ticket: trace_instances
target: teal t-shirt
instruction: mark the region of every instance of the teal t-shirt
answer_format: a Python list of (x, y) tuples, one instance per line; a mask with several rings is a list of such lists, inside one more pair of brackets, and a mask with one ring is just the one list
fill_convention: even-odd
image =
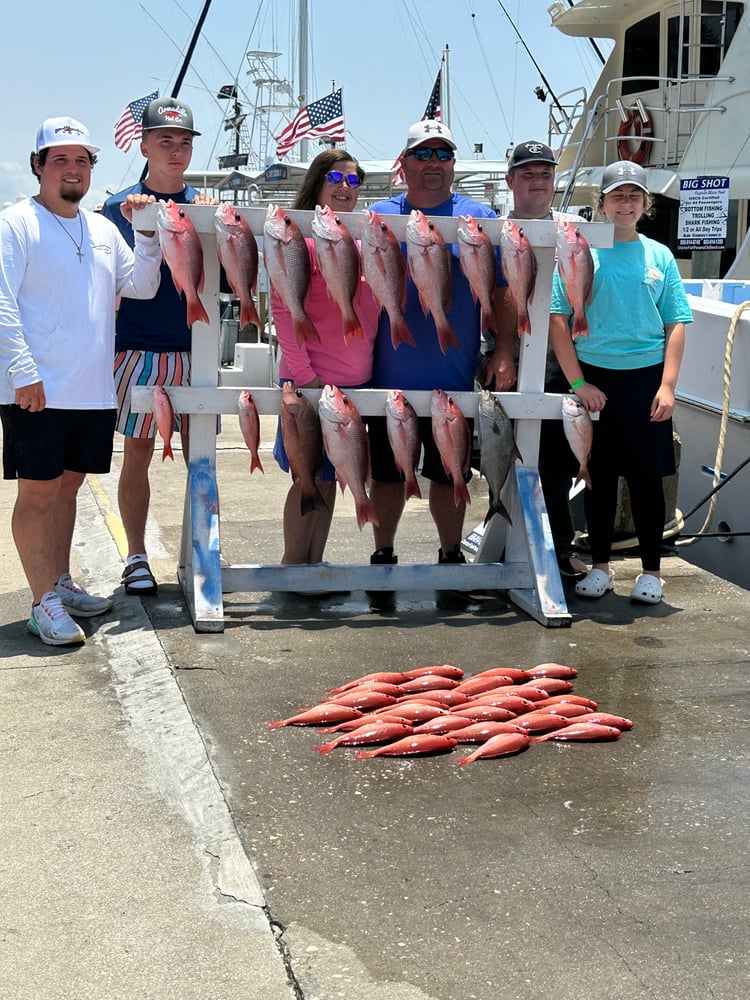
[[(611, 249), (592, 249), (595, 270), (591, 301), (586, 310), (590, 336), (578, 336), (574, 342), (578, 359), (594, 366), (618, 370), (641, 368), (662, 363), (665, 351), (665, 325), (692, 321), (692, 316), (679, 272), (672, 253), (666, 246), (640, 234), (638, 240), (630, 242), (615, 242)], [(554, 274), (550, 312), (570, 315), (572, 311), (557, 269)]]

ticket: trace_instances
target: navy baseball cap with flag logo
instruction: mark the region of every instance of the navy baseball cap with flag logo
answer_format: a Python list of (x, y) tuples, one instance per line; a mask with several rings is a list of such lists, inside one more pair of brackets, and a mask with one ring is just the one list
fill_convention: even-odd
[(523, 164), (534, 162), (546, 163), (556, 165), (556, 160), (552, 149), (547, 145), (539, 141), (529, 140), (515, 146), (511, 155), (507, 168), (510, 171)]
[(158, 97), (149, 103), (143, 113), (142, 120), (142, 127), (143, 131), (161, 128), (176, 128), (183, 129), (194, 135), (202, 134), (194, 129), (192, 111), (188, 105), (174, 98), (166, 97)]
[(45, 120), (37, 131), (36, 142), (34, 152), (38, 154), (45, 149), (62, 146), (81, 146), (94, 155), (101, 149), (90, 143), (90, 136), (87, 127), (80, 122), (70, 117), (53, 117)]
[(606, 194), (621, 186), (628, 185), (634, 185), (649, 194), (647, 175), (643, 167), (631, 161), (623, 160), (608, 165), (603, 171), (602, 178), (601, 194)]

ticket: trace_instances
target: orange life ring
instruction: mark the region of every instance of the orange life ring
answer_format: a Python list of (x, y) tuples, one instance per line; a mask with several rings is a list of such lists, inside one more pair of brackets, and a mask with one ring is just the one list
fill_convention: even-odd
[[(648, 139), (653, 136), (653, 121), (648, 111), (646, 111), (646, 122), (643, 122), (640, 112), (635, 108), (627, 108), (627, 119), (621, 123), (618, 130), (618, 141), (617, 146), (619, 158), (641, 164), (648, 158), (651, 144)], [(630, 142), (634, 138), (642, 140), (634, 151), (631, 147)]]

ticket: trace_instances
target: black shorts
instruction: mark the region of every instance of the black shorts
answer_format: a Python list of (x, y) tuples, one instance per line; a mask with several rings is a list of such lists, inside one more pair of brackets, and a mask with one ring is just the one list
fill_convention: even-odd
[[(390, 483), (404, 481), (404, 477), (397, 468), (387, 434), (386, 417), (371, 417), (366, 420), (370, 444), (372, 479), (379, 482)], [(419, 416), (418, 420), (423, 449), (421, 476), (433, 482), (444, 485), (450, 485), (453, 479), (445, 473), (439, 451), (432, 435), (432, 427), (431, 418)], [(472, 472), (470, 467), (464, 477), (464, 482), (469, 482), (472, 477)], [(473, 419), (468, 419), (470, 431), (473, 437)]]
[(23, 479), (45, 481), (56, 479), (66, 471), (81, 473), (109, 473), (111, 465), (116, 410), (65, 410), (48, 408), (32, 413), (14, 404), (0, 405), (0, 418), (3, 430), (3, 478), (8, 479)]

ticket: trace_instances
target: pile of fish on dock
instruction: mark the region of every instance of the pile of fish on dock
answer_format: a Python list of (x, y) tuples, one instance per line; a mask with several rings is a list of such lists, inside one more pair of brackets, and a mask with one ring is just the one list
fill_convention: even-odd
[(328, 691), (325, 700), (286, 719), (268, 723), (271, 729), (286, 727), (324, 727), (322, 733), (335, 734), (333, 739), (313, 749), (324, 755), (337, 748), (375, 745), (375, 749), (358, 751), (357, 759), (382, 756), (403, 757), (448, 753), (460, 744), (479, 744), (474, 751), (457, 760), (461, 767), (479, 759), (514, 755), (540, 742), (612, 741), (634, 726), (632, 720), (601, 710), (593, 700), (573, 693), (573, 680), (579, 672), (574, 668), (556, 663), (543, 663), (529, 669), (496, 666), (467, 677), (456, 665), (433, 665), (401, 671), (369, 673)]

